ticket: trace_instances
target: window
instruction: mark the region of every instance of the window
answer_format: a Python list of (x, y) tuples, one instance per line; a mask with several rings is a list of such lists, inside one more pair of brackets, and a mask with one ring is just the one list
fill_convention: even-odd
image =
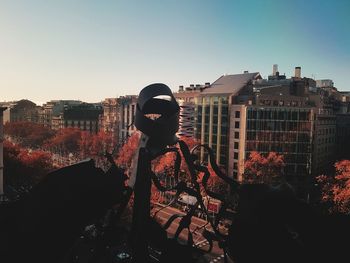
[(238, 142), (234, 142), (234, 149), (238, 149), (239, 147), (239, 143)]
[(234, 138), (236, 139), (239, 139), (239, 132), (235, 132), (234, 136), (235, 134)]
[(240, 111), (235, 111), (235, 118), (240, 118)]
[(233, 178), (237, 179), (238, 175), (239, 174), (235, 171), (233, 171)]
[(238, 163), (236, 162), (234, 162), (233, 169), (237, 170), (238, 168)]
[(234, 152), (234, 159), (238, 160), (238, 152)]
[(240, 126), (240, 124), (237, 120), (235, 123), (235, 128), (239, 128)]

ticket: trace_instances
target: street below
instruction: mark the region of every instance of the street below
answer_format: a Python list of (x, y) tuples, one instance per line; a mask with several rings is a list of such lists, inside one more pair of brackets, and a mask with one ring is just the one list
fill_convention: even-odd
[[(193, 241), (195, 245), (200, 249), (204, 251), (208, 251), (209, 247), (209, 243), (202, 235), (204, 228), (209, 231), (213, 231), (211, 226), (209, 222), (200, 218), (193, 216), (190, 225), (190, 229), (193, 235)], [(215, 263), (223, 263), (224, 259), (223, 250), (218, 246), (218, 242), (213, 241), (213, 245), (212, 250), (204, 255), (206, 262)], [(157, 213), (156, 219), (160, 222), (163, 226), (171, 216), (175, 214), (185, 215), (185, 213), (175, 208), (171, 207), (165, 207)], [(180, 222), (181, 218), (176, 218), (172, 223), (167, 230), (168, 236), (170, 238), (174, 237), (175, 234)], [(179, 242), (184, 244), (187, 242), (188, 234), (188, 230), (184, 229), (179, 236)], [(155, 208), (154, 208), (153, 212), (157, 211), (162, 207), (160, 206)]]

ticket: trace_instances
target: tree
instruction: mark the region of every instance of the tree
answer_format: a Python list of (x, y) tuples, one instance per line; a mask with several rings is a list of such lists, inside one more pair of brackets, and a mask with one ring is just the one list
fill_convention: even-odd
[[(154, 171), (157, 173), (162, 173), (173, 174), (174, 170), (174, 166), (176, 158), (176, 154), (172, 152), (170, 152), (156, 159), (153, 163)], [(189, 149), (193, 148), (194, 146), (198, 144), (197, 140), (195, 138), (189, 137), (180, 137), (179, 139), (183, 141), (188, 145)], [(181, 165), (180, 169), (182, 173), (190, 174), (189, 173), (188, 168), (185, 161), (184, 162), (184, 157), (180, 151), (181, 159)], [(175, 146), (179, 148), (178, 144)]]
[[(207, 166), (210, 176), (207, 182), (207, 188), (211, 191), (215, 193), (220, 194), (224, 196), (227, 196), (228, 193), (230, 189), (229, 190), (229, 185), (216, 174), (210, 164)], [(198, 177), (197, 182), (200, 183), (201, 191), (202, 195), (206, 195), (205, 190), (204, 192), (204, 187), (202, 183), (204, 173), (199, 173)]]
[(277, 182), (282, 179), (282, 170), (285, 165), (283, 155), (280, 155), (275, 152), (270, 152), (266, 157), (258, 152), (256, 151), (252, 151), (249, 156), (244, 165), (245, 169), (244, 176), (244, 181), (247, 183), (265, 183), (269, 184)]
[(334, 166), (335, 168), (335, 176), (331, 176), (321, 175), (316, 178), (321, 187), (322, 197), (321, 201), (328, 204), (330, 206), (329, 211), (332, 212), (337, 212), (341, 213), (350, 214), (350, 160), (341, 160), (343, 161), (336, 162)]
[(49, 149), (53, 152), (60, 153), (68, 154), (69, 153), (78, 153), (79, 151), (79, 139), (80, 141), (82, 131), (80, 129), (76, 128), (64, 128), (60, 130), (59, 130), (55, 136), (46, 142), (45, 147)]
[(27, 185), (31, 185), (39, 181), (49, 172), (53, 169), (51, 156), (49, 153), (41, 151), (33, 151), (22, 148), (18, 145), (12, 143), (6, 140), (4, 142), (4, 176), (6, 184), (16, 186)]
[(97, 157), (103, 157), (106, 151), (111, 152), (111, 151), (113, 147), (113, 139), (111, 134), (103, 131), (101, 131), (96, 134), (92, 134), (88, 132), (84, 131), (82, 131), (78, 143), (81, 157), (85, 158), (88, 157), (96, 158)]
[(33, 149), (37, 148), (41, 148), (46, 141), (50, 139), (55, 135), (55, 131), (41, 124), (30, 122), (25, 122), (7, 122), (4, 126), (4, 133), (22, 146), (27, 147), (33, 148)]
[(125, 144), (121, 147), (118, 153), (118, 158), (117, 156), (116, 162), (119, 166), (126, 167), (130, 167), (131, 165), (132, 160), (135, 154), (139, 144), (140, 137), (140, 133), (138, 132), (134, 132), (128, 139)]
[[(131, 167), (133, 159), (139, 146), (140, 134), (139, 132), (134, 132), (129, 138), (126, 142), (120, 149), (118, 153), (118, 157), (116, 161), (117, 165), (127, 168)], [(155, 173), (160, 174), (165, 173), (165, 177), (173, 174), (176, 154), (170, 152), (156, 159), (152, 163), (152, 169)], [(152, 202), (158, 201), (159, 197), (159, 190), (158, 192), (153, 184), (151, 190), (152, 194), (151, 198)], [(190, 149), (196, 144), (196, 140), (192, 138), (182, 137), (180, 139), (186, 142)], [(188, 169), (185, 162), (184, 163), (183, 158), (181, 164), (181, 169), (183, 173), (188, 173)], [(173, 147), (178, 147), (178, 143), (177, 145)], [(181, 153), (182, 158), (183, 157)]]

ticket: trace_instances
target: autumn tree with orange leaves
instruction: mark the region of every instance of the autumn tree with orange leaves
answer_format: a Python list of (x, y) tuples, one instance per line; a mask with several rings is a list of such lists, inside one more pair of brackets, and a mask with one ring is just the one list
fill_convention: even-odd
[(116, 160), (117, 165), (126, 168), (131, 166), (132, 159), (135, 154), (139, 144), (140, 137), (140, 133), (138, 132), (134, 132), (128, 139), (124, 145), (120, 148), (118, 152), (118, 156)]
[(90, 158), (101, 157), (107, 152), (111, 152), (114, 146), (113, 143), (113, 139), (111, 134), (103, 131), (101, 131), (96, 134), (92, 134), (88, 132), (84, 131), (82, 131), (78, 142), (80, 153), (81, 158), (85, 158), (90, 157)]
[(51, 157), (49, 153), (38, 150), (28, 150), (10, 142), (6, 140), (4, 142), (4, 179), (6, 184), (16, 186), (27, 185), (31, 185), (36, 183), (42, 179), (45, 175), (53, 169)]
[(350, 214), (350, 160), (341, 160), (343, 161), (336, 162), (334, 166), (335, 168), (335, 176), (331, 176), (321, 175), (316, 178), (321, 187), (322, 197), (321, 201), (328, 204), (330, 212), (339, 213)]
[(244, 165), (245, 170), (244, 174), (243, 179), (245, 183), (261, 183), (272, 184), (278, 182), (282, 179), (283, 168), (285, 165), (283, 155), (278, 154), (275, 152), (271, 152), (266, 156), (256, 151), (252, 151), (249, 156)]
[[(166, 173), (169, 175), (173, 175), (174, 173), (174, 166), (176, 158), (176, 154), (173, 152), (169, 152), (153, 161), (154, 172), (159, 173)], [(189, 148), (190, 149), (194, 147), (194, 146), (198, 144), (197, 140), (191, 137), (180, 137), (179, 139), (185, 142)], [(180, 151), (181, 159), (180, 173), (185, 174), (189, 174), (188, 168), (183, 155)], [(178, 143), (175, 147), (179, 147)]]
[(79, 142), (81, 135), (81, 130), (77, 128), (63, 128), (58, 131), (55, 136), (46, 142), (45, 147), (46, 148), (50, 150), (52, 152), (64, 154), (73, 153), (78, 153), (79, 151)]
[(4, 131), (5, 135), (10, 137), (14, 141), (24, 147), (29, 147), (34, 149), (41, 148), (46, 141), (54, 137), (55, 131), (41, 124), (30, 122), (7, 122), (4, 126)]

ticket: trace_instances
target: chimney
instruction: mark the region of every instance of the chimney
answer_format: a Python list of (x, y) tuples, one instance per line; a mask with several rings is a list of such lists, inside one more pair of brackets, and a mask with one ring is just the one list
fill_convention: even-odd
[(181, 85), (179, 87), (179, 92), (183, 92), (184, 91), (184, 87), (185, 86)]
[(295, 67), (295, 78), (301, 78), (301, 67)]
[(274, 64), (273, 66), (273, 70), (272, 75), (274, 76), (278, 75), (276, 74), (278, 71), (278, 64)]
[(210, 86), (210, 82), (205, 82), (205, 87), (206, 87)]
[(245, 74), (249, 73), (249, 71), (245, 70), (244, 73)]

